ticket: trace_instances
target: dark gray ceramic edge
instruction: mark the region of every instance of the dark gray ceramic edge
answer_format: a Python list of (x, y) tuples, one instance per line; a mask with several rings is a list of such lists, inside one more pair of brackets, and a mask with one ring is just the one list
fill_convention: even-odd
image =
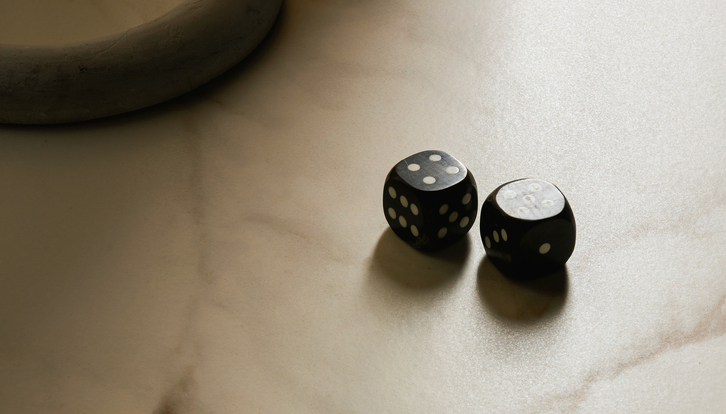
[(0, 44), (0, 123), (43, 124), (74, 122), (109, 116), (139, 109), (156, 104), (188, 92), (219, 75), (240, 61), (260, 43), (272, 26), (280, 9), (282, 0), (189, 0), (156, 19), (123, 32), (97, 39), (91, 42), (79, 42), (55, 46), (29, 46)]

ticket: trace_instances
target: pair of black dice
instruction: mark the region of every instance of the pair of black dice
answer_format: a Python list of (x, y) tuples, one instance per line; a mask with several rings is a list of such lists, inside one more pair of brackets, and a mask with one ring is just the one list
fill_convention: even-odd
[[(551, 183), (536, 179), (520, 179), (501, 185), (488, 196), (482, 205), (480, 225), (481, 235), (487, 256), (504, 275), (519, 279), (530, 279), (550, 274), (563, 266), (572, 254), (575, 244), (575, 221), (570, 205), (560, 190)], [(393, 167), (386, 178), (383, 196), (384, 213), (391, 228), (399, 237), (417, 249), (428, 250), (440, 250), (455, 243), (465, 236), (475, 222), (478, 204), (477, 187), (473, 175), (459, 160), (442, 151), (424, 151), (405, 158)]]

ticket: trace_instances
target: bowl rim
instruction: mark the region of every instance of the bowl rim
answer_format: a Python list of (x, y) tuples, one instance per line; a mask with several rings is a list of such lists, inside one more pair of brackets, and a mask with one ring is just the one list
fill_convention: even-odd
[(214, 78), (240, 61), (259, 44), (270, 29), (280, 11), (282, 0), (187, 0), (158, 17), (124, 31), (92, 39), (54, 45), (30, 45), (0, 44), (0, 123), (21, 124), (45, 124), (75, 122), (114, 115), (147, 107), (183, 94)]

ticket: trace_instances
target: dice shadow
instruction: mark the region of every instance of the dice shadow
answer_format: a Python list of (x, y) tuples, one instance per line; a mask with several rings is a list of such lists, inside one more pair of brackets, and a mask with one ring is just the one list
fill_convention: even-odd
[(532, 324), (555, 318), (560, 315), (566, 303), (569, 284), (569, 276), (566, 266), (549, 275), (530, 281), (522, 281), (514, 280), (503, 275), (494, 265), (486, 255), (479, 266), (477, 278), (477, 290), (484, 306), (499, 320), (515, 324)]
[(376, 270), (375, 274), (380, 274), (400, 285), (412, 289), (432, 289), (452, 282), (460, 276), (471, 249), (471, 242), (468, 234), (452, 246), (437, 252), (430, 252), (417, 250), (399, 238), (389, 227), (380, 237), (375, 249), (372, 260), (372, 266)]

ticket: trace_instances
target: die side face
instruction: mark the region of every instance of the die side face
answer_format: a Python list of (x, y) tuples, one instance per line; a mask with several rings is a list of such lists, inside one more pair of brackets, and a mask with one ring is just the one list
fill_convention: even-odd
[(508, 263), (512, 261), (512, 254), (517, 241), (521, 238), (520, 226), (514, 225), (517, 223), (508, 223), (502, 212), (495, 208), (495, 204), (490, 195), (487, 199), (481, 209), (480, 230), (481, 235), (487, 255), (493, 260), (497, 260)]
[(561, 266), (565, 264), (573, 252), (575, 243), (575, 229), (571, 222), (561, 218), (552, 218), (539, 223), (525, 233), (519, 241), (517, 250), (519, 257), (515, 258), (514, 262), (523, 264), (520, 266), (523, 271), (527, 271), (526, 265), (530, 264), (548, 269), (553, 269)]
[(423, 202), (426, 206), (426, 228), (432, 245), (443, 247), (454, 243), (466, 235), (475, 221), (478, 207), (476, 184), (472, 177), (468, 176), (462, 181), (444, 191), (426, 193)]
[(451, 187), (464, 180), (467, 176), (468, 171), (462, 163), (450, 155), (442, 151), (435, 151), (431, 150), (422, 152), (409, 156), (398, 163), (395, 168), (396, 172), (401, 179), (413, 188), (422, 191), (439, 191)]
[(487, 254), (500, 271), (511, 276), (522, 278), (542, 276), (565, 264), (574, 250), (575, 238), (575, 224), (571, 209), (564, 196), (553, 184), (541, 180), (526, 179), (505, 184), (493, 192), (487, 199), (482, 207), (481, 233)]
[(383, 203), (384, 211), (388, 224), (397, 235), (406, 241), (412, 244), (422, 244), (424, 236), (424, 212), (420, 201), (414, 192), (397, 180), (393, 179), (389, 179), (385, 182), (383, 198)]

